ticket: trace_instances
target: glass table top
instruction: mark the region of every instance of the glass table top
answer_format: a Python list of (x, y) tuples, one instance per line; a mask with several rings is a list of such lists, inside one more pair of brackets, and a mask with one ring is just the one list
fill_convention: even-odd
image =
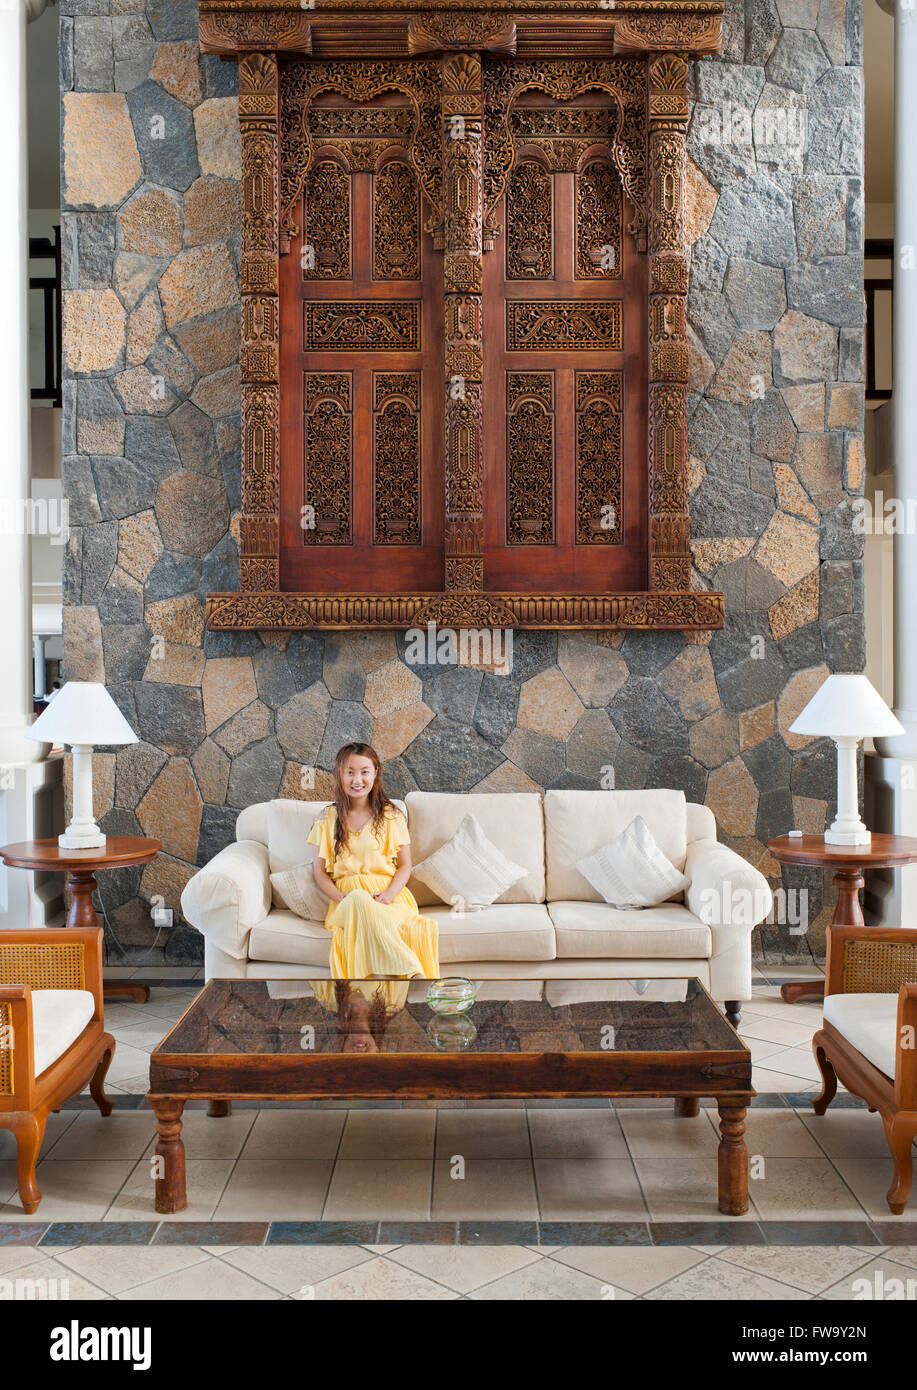
[(436, 1014), (425, 1000), (432, 981), (212, 980), (153, 1053), (155, 1062), (174, 1055), (205, 1054), (240, 1055), (332, 1053), (469, 1053), (746, 1052), (743, 1044), (697, 979), (619, 980), (476, 980), (476, 999), (463, 1013)]

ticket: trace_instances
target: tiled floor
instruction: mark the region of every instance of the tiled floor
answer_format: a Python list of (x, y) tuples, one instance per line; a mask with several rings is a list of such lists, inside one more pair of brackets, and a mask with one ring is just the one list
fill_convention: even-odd
[[(149, 1053), (201, 986), (186, 969), (153, 990), (149, 1003), (109, 1003), (105, 1020), (119, 1043), (109, 1078), (116, 1111), (108, 1121), (78, 1103), (50, 1118), (38, 1174), (44, 1200), (33, 1218), (24, 1217), (17, 1198), (13, 1141), (0, 1131), (0, 1278), (67, 1278), (70, 1298), (727, 1298), (851, 1298), (851, 1280), (876, 1274), (917, 1281), (917, 1209), (895, 1224), (884, 1202), (892, 1171), (880, 1121), (843, 1093), (825, 1118), (814, 1117), (807, 1099), (817, 1088), (810, 1039), (822, 1016), (817, 1005), (787, 1005), (760, 971), (740, 1029), (753, 1053), (758, 1100), (748, 1116), (751, 1205), (747, 1217), (723, 1219), (716, 1209), (716, 1108), (684, 1120), (665, 1101), (389, 1103), (385, 1106), (336, 1102), (237, 1108), (231, 1117), (211, 1119), (203, 1108), (185, 1108), (189, 1206), (174, 1217), (156, 1217), (152, 1204), (153, 1118), (142, 1102)], [(780, 977), (813, 973), (780, 967)]]

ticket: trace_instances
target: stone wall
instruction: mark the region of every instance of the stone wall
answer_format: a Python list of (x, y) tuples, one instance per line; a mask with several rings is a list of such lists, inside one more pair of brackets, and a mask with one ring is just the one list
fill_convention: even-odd
[[(390, 791), (595, 787), (611, 763), (618, 787), (675, 786), (715, 810), (722, 837), (776, 879), (765, 841), (792, 826), (821, 831), (835, 791), (832, 746), (788, 734), (789, 725), (827, 672), (864, 666), (861, 539), (853, 535), (848, 498), (862, 489), (862, 84), (859, 5), (817, 0), (727, 0), (724, 57), (698, 65), (690, 143), (692, 287), (691, 502), (696, 584), (726, 590), (726, 630), (713, 635), (516, 633), (512, 675), (405, 663), (404, 634), (206, 634), (203, 595), (238, 586), (235, 520), (240, 503), (238, 335), (239, 166), (234, 64), (198, 55), (192, 0), (60, 0), (65, 276), (65, 485), (73, 525), (66, 563), (66, 676), (105, 680), (142, 742), (97, 759), (97, 795), (107, 831), (151, 833), (164, 841), (164, 854), (145, 870), (107, 875), (102, 892), (119, 936), (139, 959), (154, 940), (149, 904), (158, 897), (176, 909), (176, 928), (156, 944), (151, 960), (199, 960), (201, 939), (178, 919), (178, 897), (190, 874), (232, 838), (237, 808), (280, 794), (303, 795), (301, 766), (312, 766), (322, 795), (335, 750), (346, 739), (370, 739), (381, 752)], [(757, 936), (769, 960), (822, 948), (830, 903), (818, 873), (793, 883), (810, 888), (809, 938), (772, 926)]]

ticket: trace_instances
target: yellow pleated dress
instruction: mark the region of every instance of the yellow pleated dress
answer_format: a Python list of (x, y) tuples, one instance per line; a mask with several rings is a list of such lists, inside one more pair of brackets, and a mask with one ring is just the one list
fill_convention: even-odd
[(313, 825), (307, 841), (315, 847), (337, 889), (346, 895), (340, 903), (330, 903), (324, 926), (333, 933), (330, 955), (331, 975), (338, 979), (366, 979), (375, 975), (439, 977), (437, 923), (420, 915), (415, 898), (404, 886), (390, 905), (377, 902), (372, 895), (386, 889), (396, 873), (399, 849), (411, 842), (406, 821), (397, 807), (387, 812), (382, 830), (377, 836), (370, 821), (358, 831), (351, 831), (346, 846), (334, 857), (335, 806), (329, 806)]

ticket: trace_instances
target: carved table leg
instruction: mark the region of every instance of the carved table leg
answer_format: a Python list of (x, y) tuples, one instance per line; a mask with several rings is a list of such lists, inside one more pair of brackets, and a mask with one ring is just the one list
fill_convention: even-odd
[[(66, 877), (66, 886), (72, 896), (66, 924), (68, 928), (95, 929), (98, 924), (93, 899), (96, 883), (94, 873), (83, 870), (70, 870)], [(104, 997), (127, 997), (138, 1003), (146, 1002), (150, 996), (149, 986), (138, 982), (126, 981), (103, 981)]]
[(746, 1106), (731, 1104), (727, 1101), (718, 1101), (718, 1107), (721, 1138), (718, 1153), (718, 1164), (719, 1210), (725, 1214), (741, 1215), (748, 1211), (748, 1153), (744, 1142)]
[[(864, 873), (858, 869), (848, 870), (839, 870), (835, 873), (833, 882), (837, 890), (837, 901), (831, 925), (848, 926), (864, 926), (864, 919), (858, 893), (865, 887)], [(780, 989), (781, 999), (792, 1004), (803, 998), (824, 999), (824, 980), (785, 983)]]
[(212, 1117), (225, 1117), (232, 1115), (232, 1102), (229, 1100), (217, 1099), (210, 1099), (208, 1103), (208, 1114)]
[(155, 1152), (156, 1158), (161, 1161), (161, 1175), (157, 1175), (155, 1182), (155, 1210), (161, 1213), (172, 1213), (186, 1209), (187, 1203), (185, 1169), (185, 1150), (181, 1139), (182, 1117), (184, 1101), (171, 1099), (153, 1099), (152, 1103), (156, 1116), (159, 1137)]
[(676, 1097), (674, 1103), (674, 1112), (676, 1116), (691, 1118), (698, 1116), (700, 1109), (699, 1097)]

